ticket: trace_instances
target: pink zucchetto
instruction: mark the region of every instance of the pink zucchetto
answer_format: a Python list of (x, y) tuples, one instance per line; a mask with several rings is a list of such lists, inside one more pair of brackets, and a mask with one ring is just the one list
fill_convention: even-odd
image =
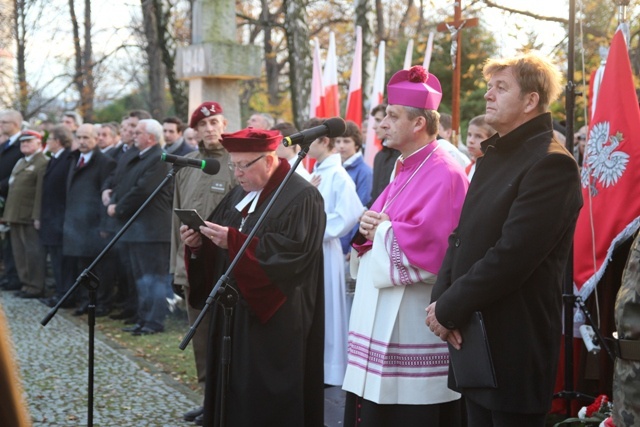
[(442, 97), (442, 90), (440, 82), (433, 74), (429, 74), (422, 66), (414, 66), (407, 70), (401, 70), (394, 74), (387, 85), (388, 100), (388, 104), (393, 105), (400, 105), (424, 109), (437, 110)]

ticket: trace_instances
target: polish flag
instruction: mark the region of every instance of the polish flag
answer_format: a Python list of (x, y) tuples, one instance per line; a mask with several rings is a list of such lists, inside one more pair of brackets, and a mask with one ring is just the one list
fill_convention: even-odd
[(428, 73), (432, 55), (433, 42), (434, 36), (434, 32), (430, 32), (429, 35), (426, 48), (425, 55), (423, 63), (423, 67)]
[(351, 74), (345, 119), (355, 122), (359, 129), (361, 128), (362, 118), (362, 34), (362, 30), (360, 26), (356, 26), (356, 43), (354, 56), (352, 66)]
[[(378, 51), (378, 54), (371, 95), (368, 103), (369, 113), (373, 108), (382, 103), (384, 99), (385, 79), (385, 42), (381, 40)], [(375, 155), (382, 149), (381, 142), (377, 137), (373, 128), (374, 120), (369, 119), (367, 127), (365, 146), (364, 159), (367, 164), (372, 167)]]
[(634, 85), (629, 57), (623, 31), (619, 28), (613, 38), (590, 126), (581, 176), (584, 205), (578, 217), (574, 240), (574, 284), (579, 295), (584, 299), (589, 296), (604, 273), (614, 248), (634, 234), (640, 226), (640, 198), (635, 196), (640, 178), (640, 135), (637, 130), (640, 119), (640, 111)]
[(323, 96), (324, 92), (322, 78), (322, 68), (320, 58), (319, 43), (317, 39), (314, 39), (315, 44), (313, 60), (312, 77), (312, 84), (310, 98), (310, 103), (309, 118), (322, 117), (326, 117), (324, 110)]
[(337, 69), (337, 60), (335, 46), (335, 36), (333, 32), (331, 32), (328, 52), (324, 68), (323, 78), (324, 96), (324, 113), (327, 118), (339, 116), (340, 115), (338, 86)]
[(403, 69), (407, 70), (411, 68), (412, 64), (412, 59), (414, 44), (413, 39), (410, 39), (407, 45), (406, 50)]

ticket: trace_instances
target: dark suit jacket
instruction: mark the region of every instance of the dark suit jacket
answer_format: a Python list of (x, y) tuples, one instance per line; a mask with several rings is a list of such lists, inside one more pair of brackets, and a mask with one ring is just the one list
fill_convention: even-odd
[[(547, 113), (534, 118), (501, 138), (496, 135), (483, 143), (484, 156), (479, 159), (466, 197), (458, 227), (449, 238), (449, 247), (432, 293), (432, 301), (437, 300), (435, 315), (440, 323), (450, 329), (461, 328), (474, 311), (481, 311), (484, 317), (498, 384), (498, 389), (462, 389), (463, 394), (469, 399), (491, 410), (524, 413), (545, 413), (550, 409), (561, 339), (561, 290), (576, 221), (582, 202), (579, 172), (576, 162), (563, 146), (553, 139), (551, 116)], [(454, 383), (450, 369), (449, 378), (451, 388)]]
[(63, 253), (68, 256), (85, 257), (95, 257), (104, 246), (104, 242), (100, 237), (100, 225), (103, 218), (106, 214), (106, 209), (101, 200), (101, 190), (104, 182), (116, 165), (113, 160), (96, 149), (93, 153), (91, 158), (81, 169), (76, 166), (81, 153), (77, 150), (72, 153), (73, 163), (68, 172), (66, 184), (67, 191), (63, 238)]
[(180, 138), (175, 144), (179, 144), (179, 146), (174, 150), (166, 149), (167, 153), (172, 154), (178, 156), (184, 156), (187, 154), (196, 150), (196, 148), (188, 144), (184, 141), (184, 138)]
[(20, 158), (24, 157), (21, 151), (20, 152), (19, 142), (15, 141), (11, 146), (7, 146), (4, 144), (0, 145), (0, 196), (5, 198), (7, 197), (9, 185), (8, 184), (9, 178), (15, 165)]
[(40, 223), (40, 228), (39, 233), (41, 241), (44, 245), (62, 245), (62, 238), (66, 197), (66, 182), (70, 167), (74, 164), (70, 149), (66, 148), (58, 157), (53, 157), (49, 160), (43, 181)]
[[(133, 215), (164, 179), (170, 170), (170, 165), (161, 160), (162, 149), (159, 145), (155, 145), (142, 155), (132, 156), (126, 156), (127, 161), (117, 167), (123, 171), (113, 189), (112, 202), (116, 204), (116, 218), (119, 222), (120, 228)], [(145, 208), (127, 231), (122, 235), (122, 242), (170, 242), (173, 186), (173, 180), (167, 182)]]

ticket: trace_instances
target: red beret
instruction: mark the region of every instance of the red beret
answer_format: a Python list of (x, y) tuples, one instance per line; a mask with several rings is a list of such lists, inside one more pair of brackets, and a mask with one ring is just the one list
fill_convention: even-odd
[(192, 115), (190, 119), (189, 126), (194, 129), (196, 129), (198, 122), (203, 119), (215, 115), (222, 114), (223, 110), (221, 106), (216, 102), (205, 102), (198, 106), (195, 110)]
[(39, 133), (35, 131), (31, 130), (23, 130), (17, 140), (19, 142), (35, 139), (43, 140), (42, 139), (42, 135)]
[(221, 143), (228, 152), (264, 152), (275, 151), (282, 138), (280, 131), (276, 130), (266, 130), (251, 128), (247, 128), (234, 133), (223, 134)]

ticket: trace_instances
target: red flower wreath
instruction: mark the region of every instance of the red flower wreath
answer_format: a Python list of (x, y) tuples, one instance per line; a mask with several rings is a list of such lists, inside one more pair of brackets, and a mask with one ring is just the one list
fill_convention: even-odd
[(592, 404), (587, 407), (586, 414), (587, 417), (591, 417), (595, 412), (603, 412), (600, 410), (604, 409), (609, 401), (607, 396), (603, 394), (597, 397)]

